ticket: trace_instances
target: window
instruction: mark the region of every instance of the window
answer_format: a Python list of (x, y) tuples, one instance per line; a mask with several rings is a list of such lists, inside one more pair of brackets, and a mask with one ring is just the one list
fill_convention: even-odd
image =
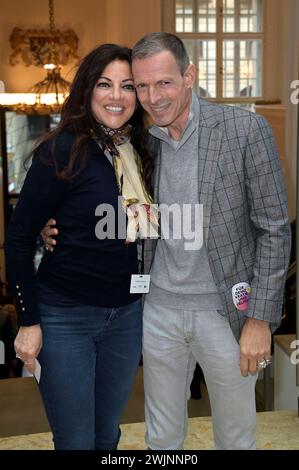
[(174, 10), (174, 16), (170, 15), (173, 23), (171, 30), (183, 40), (191, 61), (197, 66), (197, 81), (195, 90), (199, 95), (216, 101), (248, 105), (263, 98), (263, 65), (264, 43), (264, 23), (263, 19), (264, 7), (264, 0), (175, 0), (171, 3), (166, 1), (168, 7), (172, 6)]

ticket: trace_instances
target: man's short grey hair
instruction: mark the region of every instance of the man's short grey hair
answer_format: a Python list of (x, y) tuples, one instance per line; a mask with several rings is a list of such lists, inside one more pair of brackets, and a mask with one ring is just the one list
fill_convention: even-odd
[(190, 61), (186, 49), (181, 39), (175, 35), (170, 33), (162, 32), (157, 32), (155, 33), (151, 33), (145, 36), (138, 41), (134, 46), (132, 50), (132, 62), (135, 59), (143, 59), (152, 56), (156, 54), (167, 50), (172, 53), (180, 69), (182, 76), (190, 63)]

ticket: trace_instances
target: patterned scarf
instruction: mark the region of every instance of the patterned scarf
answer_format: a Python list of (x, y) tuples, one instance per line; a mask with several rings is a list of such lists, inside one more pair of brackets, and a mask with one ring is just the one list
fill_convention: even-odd
[(132, 132), (132, 126), (129, 124), (127, 124), (122, 127), (118, 129), (112, 129), (108, 127), (101, 123), (98, 123), (99, 127), (106, 136), (110, 137), (113, 143), (113, 145), (109, 144), (109, 143), (105, 145), (109, 148), (111, 155), (117, 154), (117, 151), (114, 145), (121, 145), (121, 144), (126, 142), (130, 139)]
[(112, 156), (114, 170), (120, 194), (122, 195), (122, 204), (128, 218), (127, 233), (127, 242), (134, 242), (138, 236), (141, 238), (159, 238), (158, 229), (159, 225), (158, 218), (158, 210), (144, 184), (142, 176), (142, 163), (139, 155), (130, 142), (132, 126), (126, 125), (119, 129), (114, 130), (99, 123), (100, 128), (107, 136), (111, 137), (111, 143), (105, 143), (104, 152), (107, 156)]

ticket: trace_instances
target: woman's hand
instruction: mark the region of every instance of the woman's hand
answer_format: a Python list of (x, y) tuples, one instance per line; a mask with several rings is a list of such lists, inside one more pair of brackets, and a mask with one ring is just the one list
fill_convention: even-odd
[(42, 332), (39, 324), (29, 326), (21, 326), (16, 337), (14, 344), (16, 355), (18, 357), (22, 360), (29, 372), (33, 374), (35, 370), (35, 360), (39, 353), (41, 349), (42, 345)]
[(49, 251), (53, 252), (54, 248), (57, 243), (56, 239), (52, 237), (58, 235), (59, 232), (58, 232), (57, 228), (53, 228), (54, 225), (56, 225), (56, 220), (54, 219), (49, 219), (47, 223), (41, 232), (41, 235), (45, 245), (46, 250)]

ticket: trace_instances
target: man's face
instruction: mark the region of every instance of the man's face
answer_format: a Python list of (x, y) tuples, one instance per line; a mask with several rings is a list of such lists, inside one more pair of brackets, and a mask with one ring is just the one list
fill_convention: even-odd
[(185, 127), (189, 115), (191, 99), (191, 91), (195, 78), (195, 69), (194, 65), (190, 64), (183, 75), (173, 55), (168, 51), (164, 51), (143, 59), (134, 59), (132, 66), (133, 75), (138, 97), (145, 110), (149, 113), (155, 124), (161, 127), (167, 127), (171, 137), (177, 140), (179, 139)]

